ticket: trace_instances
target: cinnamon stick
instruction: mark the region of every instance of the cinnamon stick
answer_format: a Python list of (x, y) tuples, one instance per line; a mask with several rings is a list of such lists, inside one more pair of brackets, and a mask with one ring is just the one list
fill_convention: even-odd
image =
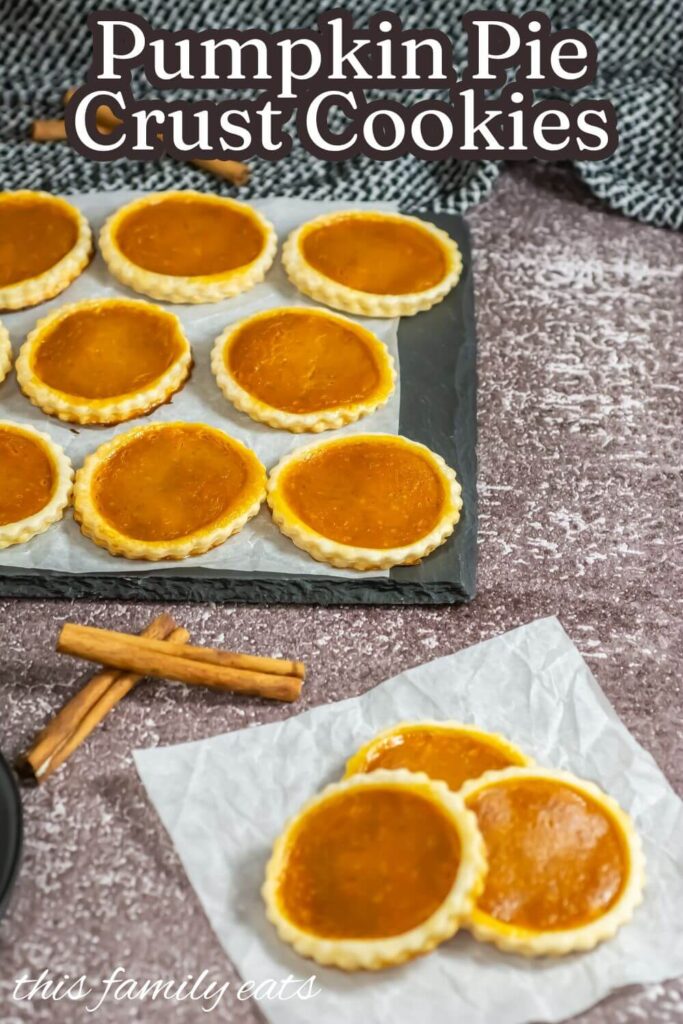
[(40, 119), (33, 122), (31, 129), (31, 136), (34, 141), (57, 141), (67, 139), (65, 120), (53, 119), (50, 120)]
[[(218, 159), (198, 159), (189, 160), (193, 165), (218, 177), (229, 181), (236, 186), (246, 184), (250, 176), (250, 171), (247, 165), (239, 161)], [(53, 138), (66, 138), (66, 129), (63, 135), (57, 134), (48, 134), (60, 132), (57, 125), (65, 122), (34, 122), (33, 129), (33, 138), (38, 141), (47, 141)], [(121, 122), (108, 107), (102, 105), (97, 108), (96, 117), (98, 126), (105, 130), (117, 127)], [(69, 102), (76, 90), (72, 87), (64, 94), (64, 105)], [(43, 134), (36, 137), (36, 131)], [(162, 137), (160, 132), (158, 138)]]
[[(113, 680), (96, 702), (91, 705), (72, 731), (65, 736), (64, 741), (53, 753), (41, 762), (34, 764), (34, 758), (29, 761), (36, 781), (42, 783), (82, 744), (107, 715), (137, 684), (143, 676), (132, 673), (124, 673), (113, 670)], [(190, 634), (185, 628), (179, 627), (172, 631), (163, 642), (177, 646), (184, 644), (189, 638)]]
[[(175, 656), (208, 664), (273, 675), (294, 676), (303, 680), (305, 676), (305, 665), (301, 662), (284, 659), (260, 656), (197, 646), (185, 645), (181, 650), (174, 652)], [(143, 633), (139, 635), (128, 634), (96, 627), (68, 623), (63, 627), (58, 644), (70, 644), (73, 638), (91, 639), (97, 642), (125, 640), (127, 647), (132, 650), (138, 650), (168, 654), (166, 642), (154, 636)]]
[(285, 701), (294, 701), (300, 696), (302, 681), (299, 676), (260, 672), (222, 664), (215, 656), (221, 652), (210, 652), (210, 661), (196, 657), (183, 657), (184, 652), (167, 653), (165, 649), (159, 650), (157, 645), (150, 646), (143, 638), (66, 623), (58, 637), (57, 649), (61, 652), (104, 664), (129, 672), (160, 678), (166, 678), (220, 690)]
[(192, 158), (189, 162), (198, 168), (212, 174), (217, 177), (227, 180), (237, 186), (245, 185), (249, 180), (250, 176), (250, 171), (248, 166), (242, 162), (233, 160)]
[[(116, 669), (106, 668), (91, 677), (82, 689), (69, 700), (38, 735), (30, 748), (21, 759), (28, 763), (35, 772), (35, 768), (50, 758), (91, 708), (120, 675), (120, 671)], [(141, 635), (151, 639), (163, 640), (176, 628), (176, 624), (169, 614), (163, 613), (149, 623)]]

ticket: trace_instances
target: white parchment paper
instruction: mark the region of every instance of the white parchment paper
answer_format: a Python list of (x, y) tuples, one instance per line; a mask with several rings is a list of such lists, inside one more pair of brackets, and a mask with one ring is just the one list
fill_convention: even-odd
[[(45, 415), (20, 393), (14, 372), (0, 385), (0, 418), (32, 425), (47, 433), (66, 450), (77, 469), (86, 455), (113, 436), (139, 423), (180, 420), (204, 422), (222, 429), (251, 446), (269, 470), (284, 454), (322, 435), (296, 435), (257, 423), (235, 409), (221, 393), (210, 370), (210, 355), (215, 339), (226, 325), (259, 311), (280, 305), (315, 305), (293, 287), (283, 271), (279, 253), (265, 281), (243, 295), (214, 304), (186, 305), (158, 303), (178, 314), (192, 346), (195, 363), (190, 380), (171, 402), (154, 411), (150, 416), (113, 427), (83, 426), (76, 427)], [(279, 532), (265, 506), (256, 518), (225, 544), (201, 556), (185, 560), (181, 566), (350, 577), (363, 577), (361, 572), (337, 569), (316, 561), (298, 549)], [(83, 537), (69, 512), (63, 521), (29, 542), (0, 552), (0, 571), (6, 566), (78, 573), (141, 572), (168, 568), (168, 564), (116, 559)], [(2, 320), (10, 333), (15, 354), (38, 320), (62, 305), (90, 297), (131, 296), (144, 299), (112, 278), (98, 252), (86, 271), (60, 296), (35, 308), (2, 315)], [(335, 209), (358, 208), (368, 204), (317, 202), (287, 198), (276, 198), (254, 203), (275, 226), (280, 244), (294, 227), (315, 216)], [(83, 211), (97, 236), (105, 219), (120, 206), (143, 193), (131, 190), (66, 197)], [(342, 429), (343, 433), (368, 430), (398, 433), (400, 392), (399, 384), (388, 403), (376, 413)], [(359, 319), (386, 344), (399, 370), (397, 339), (398, 320)], [(391, 210), (393, 204), (379, 203), (372, 206)], [(388, 571), (377, 571), (374, 576), (387, 576)]]
[[(359, 697), (311, 710), (285, 722), (247, 729), (185, 745), (137, 751), (134, 756), (142, 781), (168, 832), (219, 940), (246, 981), (316, 976), (321, 993), (311, 1000), (262, 1001), (259, 1008), (273, 1024), (359, 1024), (422, 1024), (426, 1021), (466, 1024), (511, 1024), (558, 1021), (582, 1011), (616, 989), (630, 984), (662, 981), (683, 971), (683, 806), (652, 759), (621, 724), (580, 655), (556, 619), (550, 617), (403, 673)], [(377, 731), (405, 718), (458, 719), (506, 734), (543, 764), (566, 769), (598, 782), (630, 812), (643, 839), (647, 860), (646, 899), (616, 938), (593, 951), (556, 960), (531, 961), (504, 954), (461, 933), (428, 956), (383, 972), (350, 975), (306, 961), (278, 940), (265, 915), (259, 891), (271, 844), (289, 817), (318, 789), (341, 776), (347, 757)]]

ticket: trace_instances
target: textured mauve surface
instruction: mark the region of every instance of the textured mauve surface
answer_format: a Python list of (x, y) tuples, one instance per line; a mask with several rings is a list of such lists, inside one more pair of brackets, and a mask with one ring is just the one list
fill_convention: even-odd
[[(683, 308), (683, 235), (645, 227), (603, 211), (558, 170), (542, 173), (523, 167), (505, 175), (491, 198), (470, 213), (477, 256), (476, 274), (480, 352), (480, 441), (481, 553), (479, 597), (468, 608), (344, 609), (177, 606), (172, 611), (190, 627), (197, 642), (304, 658), (311, 670), (303, 701), (296, 709), (240, 700), (178, 686), (146, 683), (112, 714), (98, 734), (42, 790), (25, 790), (26, 848), (22, 875), (0, 934), (1, 1020), (67, 1023), (94, 1018), (69, 1001), (10, 1005), (11, 980), (26, 970), (104, 978), (119, 964), (135, 978), (181, 978), (208, 969), (213, 979), (235, 980), (134, 771), (130, 751), (135, 747), (184, 741), (287, 716), (311, 705), (357, 694), (409, 666), (477, 642), (539, 616), (557, 613), (626, 724), (654, 756), (679, 793), (683, 793), (681, 692), (681, 597), (679, 487)], [(57, 629), (67, 619), (137, 631), (158, 608), (138, 605), (6, 601), (0, 605), (0, 745), (11, 758), (75, 688), (79, 664), (52, 653)], [(578, 1019), (584, 1024), (683, 1021), (683, 983), (673, 983), (616, 995)], [(207, 1019), (197, 1004), (109, 1003), (94, 1017), (114, 1024), (170, 1018), (183, 1024)], [(249, 1024), (261, 1019), (253, 1006), (227, 998), (209, 1019)]]

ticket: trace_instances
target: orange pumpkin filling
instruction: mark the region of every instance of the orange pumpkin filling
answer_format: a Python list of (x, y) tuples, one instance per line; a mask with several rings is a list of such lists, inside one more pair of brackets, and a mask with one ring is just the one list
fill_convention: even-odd
[(59, 320), (45, 332), (33, 357), (33, 371), (46, 385), (68, 395), (90, 399), (103, 399), (135, 392), (145, 388), (168, 370), (181, 352), (176, 321), (161, 310), (112, 302), (93, 309), (79, 309)]
[(119, 448), (95, 471), (92, 488), (93, 499), (102, 516), (122, 534), (135, 539), (147, 541), (168, 541), (191, 535), (216, 523), (235, 506), (248, 480), (249, 470), (242, 454), (230, 441), (201, 426), (176, 424), (148, 429)]
[(0, 286), (8, 286), (38, 276), (54, 266), (69, 253), (76, 243), (78, 235), (78, 224), (73, 214), (59, 202), (48, 197), (34, 195), (13, 195), (9, 193), (0, 197)]
[(283, 473), (282, 494), (296, 516), (319, 534), (343, 544), (361, 547), (387, 549), (407, 545), (428, 534), (439, 522), (445, 499), (444, 485), (437, 471), (423, 455), (392, 438), (366, 438), (331, 444), (313, 451), (307, 457), (296, 460)]
[(460, 861), (460, 843), (455, 827), (434, 803), (417, 794), (375, 787), (334, 796), (309, 812), (296, 827), (279, 884), (279, 895), (284, 913), (295, 926), (325, 938), (375, 939), (404, 933), (428, 919), (443, 902), (454, 884)]
[(627, 875), (627, 855), (618, 829), (603, 809), (584, 794), (566, 785), (539, 779), (517, 779), (482, 789), (466, 801), (475, 814), (487, 848), (489, 868), (484, 891), (478, 902), (478, 908), (497, 920), (523, 928), (540, 931), (574, 928), (587, 924), (606, 913), (619, 897)]
[(247, 265), (261, 253), (265, 240), (263, 230), (249, 212), (224, 201), (194, 195), (168, 197), (136, 206), (124, 215), (116, 230), (116, 242), (121, 252), (133, 263), (149, 271), (165, 275), (194, 277), (220, 275)]
[(374, 393), (381, 379), (381, 373), (366, 331), (362, 328), (325, 315), (304, 311), (278, 311), (246, 323), (233, 338), (225, 354), (226, 367), (242, 388), (266, 404), (291, 413), (306, 413), (364, 401)]
[(302, 252), (308, 264), (329, 278), (345, 286), (363, 292), (386, 295), (399, 295), (424, 291), (436, 285), (444, 278), (447, 268), (446, 258), (440, 246), (428, 232), (411, 223), (368, 215), (350, 214), (305, 232), (302, 239)]
[(55, 478), (53, 463), (47, 451), (41, 443), (21, 432), (2, 427), (0, 433), (0, 525), (18, 522), (42, 510), (50, 499), (54, 490)]
[(417, 772), (422, 771), (434, 779), (445, 781), (452, 790), (456, 791), (467, 781), (478, 777), (488, 770), (498, 770), (525, 762), (522, 758), (513, 759), (504, 749), (470, 734), (452, 729), (435, 729), (428, 726), (413, 726), (396, 732), (380, 740), (365, 753), (362, 766), (354, 770), (367, 773), (379, 769), (395, 769), (402, 768)]

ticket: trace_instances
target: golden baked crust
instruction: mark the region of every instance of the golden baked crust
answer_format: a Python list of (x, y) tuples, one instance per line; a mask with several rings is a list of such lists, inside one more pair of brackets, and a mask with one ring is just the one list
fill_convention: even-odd
[[(352, 435), (313, 442), (285, 456), (270, 473), (267, 498), (275, 522), (283, 533), (314, 558), (341, 568), (382, 569), (401, 564), (414, 564), (448, 539), (459, 519), (462, 505), (461, 489), (454, 472), (441, 457), (423, 445), (399, 436), (378, 433)], [(397, 522), (388, 522), (393, 515)]]
[[(100, 234), (100, 249), (111, 273), (120, 281), (134, 290), (164, 301), (183, 303), (212, 303), (244, 292), (263, 280), (275, 257), (278, 242), (273, 227), (259, 212), (246, 204), (232, 199), (191, 191), (171, 191), (141, 197), (122, 207), (107, 220)], [(221, 270), (219, 259), (210, 273), (188, 273), (187, 265), (172, 270), (174, 259), (186, 265), (192, 253), (201, 261), (201, 232), (207, 229), (204, 221), (214, 221), (219, 244), (228, 234), (220, 231), (219, 217), (231, 217), (237, 219), (251, 230), (258, 243), (247, 255), (245, 261)], [(122, 235), (133, 218), (152, 216), (161, 217), (163, 213), (174, 227), (175, 251), (165, 245), (161, 237), (155, 266), (164, 266), (163, 272), (139, 264), (122, 250)], [(183, 224), (183, 218), (178, 215), (179, 204), (190, 209), (195, 203), (202, 216), (202, 225), (186, 228), (191, 234), (184, 245), (181, 227), (175, 233), (175, 226)], [(139, 236), (144, 240), (150, 235), (143, 223)], [(227, 247), (232, 251), (239, 246), (239, 238), (234, 247)]]
[[(402, 771), (378, 771), (370, 775), (362, 775), (330, 785), (308, 802), (290, 822), (275, 843), (262, 890), (268, 919), (274, 924), (281, 939), (292, 945), (299, 954), (325, 965), (333, 965), (348, 971), (360, 969), (373, 970), (400, 963), (429, 951), (452, 936), (469, 913), (483, 885), (486, 871), (485, 853), (474, 815), (466, 811), (461, 799), (443, 784), (429, 779), (425, 774)], [(313, 820), (337, 801), (356, 795), (362, 804), (363, 799), (383, 792), (400, 797), (404, 794), (425, 802), (439, 817), (443, 826), (452, 834), (457, 856), (453, 868), (454, 877), (446, 892), (437, 896), (438, 904), (425, 919), (417, 920), (424, 911), (416, 903), (408, 930), (396, 932), (396, 927), (381, 933), (387, 917), (374, 921), (364, 934), (326, 935), (291, 918), (286, 890), (292, 855), (303, 826)], [(333, 868), (334, 836), (330, 841), (330, 857), (321, 857), (318, 862), (327, 874), (330, 896), (342, 904), (353, 901), (353, 895), (338, 890), (339, 884), (344, 885), (345, 876), (340, 877), (340, 864)], [(387, 850), (378, 850), (377, 855), (381, 860), (383, 889), (388, 887), (388, 873), (398, 858), (387, 857)], [(411, 904), (411, 892), (400, 891), (389, 895), (389, 899)], [(365, 881), (361, 875), (355, 891)], [(367, 905), (367, 891), (360, 894)], [(365, 849), (360, 856), (367, 858), (369, 852)], [(354, 932), (352, 927), (338, 931)], [(420, 835), (415, 842), (419, 850)]]
[[(83, 424), (114, 424), (145, 414), (168, 400), (186, 382), (192, 363), (191, 349), (176, 314), (142, 300), (122, 298), (87, 299), (61, 307), (39, 321), (22, 346), (16, 364), (18, 382), (24, 394), (43, 411), (64, 421)], [(123, 325), (123, 332), (116, 333), (116, 320)], [(117, 393), (116, 379), (124, 390)], [(49, 364), (41, 365), (49, 356)]]
[(266, 470), (250, 448), (216, 428), (197, 423), (170, 422), (133, 427), (109, 441), (87, 457), (76, 477), (74, 489), (74, 515), (85, 536), (114, 555), (144, 560), (181, 559), (203, 553), (223, 543), (256, 515), (265, 495)]
[(12, 348), (9, 333), (0, 320), (0, 384), (6, 378), (10, 371), (12, 363)]
[[(325, 310), (306, 307), (279, 307), (258, 313), (227, 327), (216, 340), (212, 354), (211, 366), (221, 391), (238, 409), (257, 421), (296, 433), (335, 429), (368, 415), (387, 402), (393, 390), (396, 376), (392, 359), (383, 343), (368, 329), (342, 315)], [(249, 390), (234, 364), (236, 348), (248, 339), (251, 347), (247, 356), (252, 380), (268, 359), (270, 363), (270, 391), (275, 376), (277, 396), (268, 395), (269, 401), (264, 400), (264, 378)], [(354, 360), (372, 365), (373, 379), (354, 389), (353, 379)], [(305, 342), (304, 331), (316, 331), (311, 326), (317, 320), (320, 325), (313, 341), (314, 350), (297, 359)], [(335, 387), (340, 392), (339, 380), (344, 374), (347, 393), (334, 395), (334, 401), (324, 394)], [(296, 399), (285, 401), (285, 390)], [(254, 394), (260, 383), (262, 396)], [(261, 357), (256, 360), (255, 344)], [(315, 388), (320, 398), (315, 402)], [(258, 331), (265, 332), (259, 341)], [(272, 350), (264, 348), (271, 342)]]
[[(290, 279), (300, 291), (318, 301), (347, 312), (375, 317), (411, 316), (440, 302), (457, 283), (462, 272), (462, 258), (458, 247), (448, 234), (431, 223), (401, 214), (376, 211), (336, 211), (311, 220), (293, 231), (284, 244), (282, 256), (284, 267)], [(344, 252), (340, 254), (341, 270), (338, 276), (349, 278), (345, 281), (329, 275), (336, 272), (326, 265), (325, 271), (315, 264), (313, 254), (306, 251), (312, 239), (323, 231), (330, 231), (330, 239), (321, 246), (335, 246), (335, 231), (348, 228), (348, 236), (344, 240)], [(411, 260), (418, 261), (409, 246), (402, 243), (402, 233), (408, 233), (433, 252), (440, 262), (434, 272), (426, 275), (416, 269), (414, 282), (411, 287)], [(390, 237), (378, 239), (376, 247), (366, 243), (357, 230), (365, 225), (386, 232), (395, 232), (397, 236), (393, 244)], [(372, 279), (380, 275), (382, 282), (381, 291), (373, 291)], [(397, 271), (392, 275), (386, 267), (393, 260)], [(363, 288), (359, 287), (360, 277), (365, 278)], [(401, 290), (394, 293), (386, 290), (393, 287)], [(352, 272), (345, 267), (354, 267)], [(395, 283), (400, 278), (400, 286)]]
[[(502, 787), (531, 783), (549, 784), (558, 787), (557, 801), (568, 796), (585, 804), (589, 813), (598, 814), (618, 839), (624, 877), (618, 890), (611, 894), (603, 874), (597, 875), (596, 890), (601, 896), (610, 894), (610, 901), (605, 900), (605, 909), (583, 914), (585, 921), (580, 921), (581, 914), (574, 912), (574, 923), (563, 927), (559, 920), (554, 921), (553, 927), (532, 927), (529, 922), (520, 923), (518, 905), (513, 892), (509, 894), (510, 916), (518, 915), (518, 921), (505, 921), (486, 912), (482, 907), (489, 898), (486, 888), (471, 913), (467, 926), (478, 940), (494, 943), (501, 950), (529, 956), (558, 956), (577, 951), (586, 951), (613, 937), (621, 926), (630, 920), (637, 905), (641, 902), (645, 876), (642, 846), (631, 819), (614, 800), (593, 783), (578, 778), (568, 772), (536, 767), (513, 768), (490, 772), (463, 785), (460, 794), (466, 805), (477, 812), (481, 796)], [(558, 869), (563, 884), (567, 885), (567, 874), (575, 867), (583, 889), (588, 885), (584, 858), (579, 860), (590, 841), (585, 823), (573, 858), (571, 844), (558, 833), (562, 831), (558, 813), (549, 804), (536, 825), (521, 841), (524, 845), (524, 863), (521, 873), (524, 879), (539, 879), (531, 851), (541, 834), (551, 837), (546, 841), (560, 844), (562, 861)], [(514, 885), (514, 872), (502, 872), (497, 853), (487, 845), (491, 884), (502, 878), (505, 885)], [(547, 852), (538, 859), (538, 871), (552, 870), (552, 853)], [(563, 914), (570, 914), (566, 895), (556, 901)], [(512, 817), (501, 812), (492, 826), (497, 828), (501, 821), (507, 826)], [(480, 827), (486, 844), (488, 826), (480, 816)], [(577, 821), (575, 828), (581, 828), (577, 810), (572, 810), (573, 817), (565, 820)]]
[(497, 770), (511, 766), (526, 766), (534, 764), (533, 759), (501, 735), (485, 731), (473, 725), (452, 721), (421, 720), (398, 723), (380, 732), (361, 747), (347, 761), (344, 777), (375, 771), (381, 768), (394, 770), (399, 767), (412, 771), (422, 771), (433, 778), (446, 782), (453, 791), (458, 791), (465, 781), (478, 777), (486, 771)]
[[(39, 218), (42, 211), (57, 210), (64, 220), (73, 224), (73, 237), (67, 250), (60, 255), (54, 263), (27, 277), (0, 284), (0, 309), (15, 310), (29, 307), (48, 300), (61, 292), (82, 272), (89, 262), (93, 249), (92, 232), (86, 219), (77, 208), (62, 198), (38, 191), (21, 190), (14, 192), (0, 192), (0, 226), (2, 222), (2, 208), (5, 203), (8, 210), (12, 207), (19, 206)], [(29, 238), (22, 232), (21, 243), (30, 246), (34, 243), (33, 234), (37, 231), (34, 224)], [(38, 230), (35, 241), (39, 240), (41, 236)]]
[[(48, 435), (38, 431), (32, 427), (0, 419), (0, 476), (3, 482), (0, 498), (0, 549), (25, 542), (48, 529), (51, 525), (62, 518), (71, 496), (73, 473), (71, 462), (62, 449)], [(41, 473), (49, 472), (49, 481), (43, 481), (45, 500), (40, 499), (36, 508), (34, 502), (27, 514), (18, 513), (18, 518), (12, 518), (10, 503), (14, 504), (17, 497), (27, 501), (26, 494), (18, 495), (9, 492), (13, 482), (20, 476), (23, 490), (25, 492), (23, 472), (30, 474), (32, 468), (29, 456), (33, 447), (41, 464)], [(5, 465), (3, 469), (4, 444), (14, 444), (15, 437), (23, 450), (14, 453), (11, 474)]]

